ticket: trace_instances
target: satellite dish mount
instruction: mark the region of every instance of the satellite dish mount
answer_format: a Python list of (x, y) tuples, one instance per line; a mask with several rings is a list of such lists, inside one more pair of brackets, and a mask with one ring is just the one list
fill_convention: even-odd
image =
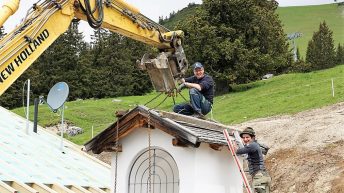
[(61, 129), (60, 127), (61, 135), (61, 143), (60, 147), (62, 152), (64, 153), (63, 150), (63, 142), (64, 122), (64, 104), (68, 97), (69, 93), (69, 87), (67, 83), (63, 82), (58, 82), (51, 88), (48, 94), (47, 101), (48, 106), (49, 106), (54, 113), (56, 113), (60, 108), (61, 110)]

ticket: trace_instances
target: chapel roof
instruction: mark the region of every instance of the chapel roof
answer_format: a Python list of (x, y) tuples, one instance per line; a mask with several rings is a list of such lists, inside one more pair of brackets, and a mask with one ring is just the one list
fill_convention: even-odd
[(199, 119), (191, 116), (187, 116), (175, 113), (150, 109), (144, 106), (138, 106), (135, 108), (128, 111), (115, 122), (84, 145), (84, 150), (98, 154), (104, 151), (114, 149), (117, 139), (117, 125), (118, 127), (118, 139), (124, 138), (127, 134), (136, 129), (144, 127), (148, 127), (148, 121), (151, 128), (157, 128), (175, 137), (174, 140), (174, 145), (181, 144), (197, 147), (202, 143), (206, 143), (212, 145), (211, 147), (219, 147), (227, 144), (223, 133), (223, 129), (233, 130), (233, 128), (216, 122)]

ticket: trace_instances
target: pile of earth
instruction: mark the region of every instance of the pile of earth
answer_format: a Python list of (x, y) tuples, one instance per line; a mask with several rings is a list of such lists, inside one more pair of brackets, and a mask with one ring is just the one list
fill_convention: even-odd
[(344, 193), (344, 103), (339, 103), (330, 106), (298, 113), (293, 115), (277, 116), (249, 121), (235, 126), (236, 127), (242, 129), (247, 126), (253, 127), (256, 131), (258, 140), (271, 147), (266, 158), (267, 167), (272, 178), (272, 192), (277, 193), (305, 193), (309, 192), (316, 193)]

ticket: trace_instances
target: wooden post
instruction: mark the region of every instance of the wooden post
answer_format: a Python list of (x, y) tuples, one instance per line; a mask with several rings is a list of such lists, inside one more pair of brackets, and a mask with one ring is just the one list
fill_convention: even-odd
[(92, 131), (91, 129), (92, 136), (92, 140), (94, 136), (94, 126), (92, 124)]

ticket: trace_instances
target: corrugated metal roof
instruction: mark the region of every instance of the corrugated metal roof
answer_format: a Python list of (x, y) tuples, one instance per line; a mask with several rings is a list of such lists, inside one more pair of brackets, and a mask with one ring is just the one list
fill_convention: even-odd
[[(90, 157), (80, 150), (78, 146), (65, 141), (64, 144), (64, 153), (61, 152), (60, 145), (61, 141), (59, 137), (46, 131), (42, 128), (38, 128), (38, 133), (34, 133), (26, 134), (26, 120), (5, 109), (0, 106), (0, 180), (5, 181), (10, 180), (14, 180), (25, 183), (30, 182), (37, 182), (46, 184), (55, 183), (55, 184), (68, 185), (91, 186), (105, 188), (109, 188), (111, 184), (110, 179), (111, 174), (109, 166), (99, 162)], [(32, 131), (32, 122), (30, 126)]]

